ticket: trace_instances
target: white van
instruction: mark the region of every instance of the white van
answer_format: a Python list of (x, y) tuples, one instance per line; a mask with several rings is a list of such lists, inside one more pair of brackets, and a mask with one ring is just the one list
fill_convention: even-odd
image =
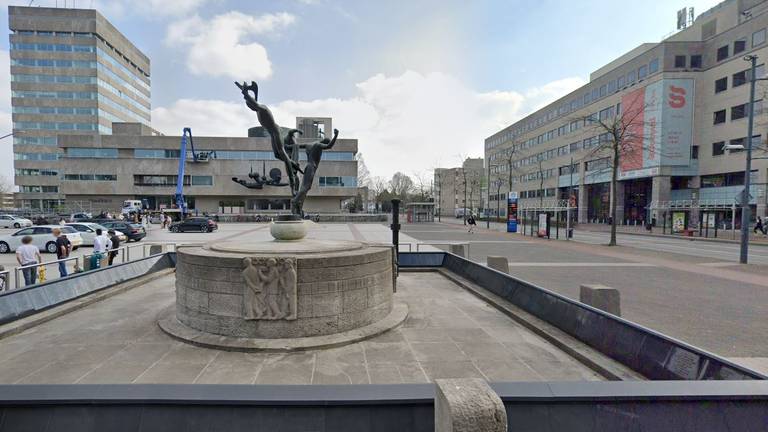
[(143, 204), (141, 200), (124, 200), (121, 212), (124, 216), (132, 213), (140, 212), (143, 208)]

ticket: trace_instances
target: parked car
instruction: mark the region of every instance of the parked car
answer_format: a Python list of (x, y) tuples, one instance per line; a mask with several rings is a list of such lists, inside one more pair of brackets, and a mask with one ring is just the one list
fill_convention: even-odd
[[(93, 246), (96, 235), (96, 230), (101, 229), (105, 234), (109, 229), (97, 223), (85, 222), (74, 222), (65, 224), (74, 228), (81, 235), (83, 242), (82, 246)], [(127, 236), (122, 232), (118, 230), (115, 230), (116, 234), (121, 242), (127, 242)]]
[(128, 222), (116, 220), (109, 220), (98, 223), (108, 229), (114, 229), (112, 230), (120, 231), (125, 234), (128, 240), (139, 241), (145, 237), (146, 237), (146, 232), (144, 228), (141, 224), (136, 224)]
[(13, 252), (22, 244), (21, 239), (25, 236), (31, 236), (33, 240), (32, 244), (38, 247), (40, 251), (52, 253), (56, 253), (56, 239), (51, 232), (55, 228), (60, 228), (62, 232), (69, 240), (72, 244), (73, 249), (77, 249), (83, 242), (81, 235), (72, 227), (68, 226), (50, 225), (44, 225), (40, 226), (35, 226), (21, 229), (11, 234), (0, 236), (0, 253), (6, 253)]
[(11, 215), (0, 215), (0, 227), (5, 228), (22, 228), (32, 226), (33, 222), (29, 219), (21, 218)]
[(71, 214), (69, 220), (72, 222), (81, 222), (88, 221), (92, 219), (93, 219), (93, 215), (91, 213), (83, 212), (79, 212), (81, 213), (77, 213)]
[(172, 223), (169, 229), (172, 232), (185, 232), (189, 231), (200, 232), (211, 232), (218, 229), (217, 223), (212, 218), (200, 217), (192, 217), (184, 220)]

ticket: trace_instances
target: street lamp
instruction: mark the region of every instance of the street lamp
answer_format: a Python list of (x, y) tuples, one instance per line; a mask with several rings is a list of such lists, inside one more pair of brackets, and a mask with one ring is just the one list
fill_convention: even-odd
[[(742, 208), (740, 250), (740, 263), (744, 264), (748, 264), (749, 225), (751, 213), (749, 202), (749, 196), (752, 155), (752, 147), (754, 123), (755, 82), (759, 80), (767, 80), (764, 78), (756, 79), (756, 69), (757, 55), (749, 55), (744, 57), (744, 60), (750, 62), (750, 81), (748, 129), (746, 141), (745, 145), (725, 145), (724, 150), (746, 150), (746, 160), (744, 184), (744, 191), (742, 195)], [(754, 158), (757, 159), (767, 159), (765, 158)]]

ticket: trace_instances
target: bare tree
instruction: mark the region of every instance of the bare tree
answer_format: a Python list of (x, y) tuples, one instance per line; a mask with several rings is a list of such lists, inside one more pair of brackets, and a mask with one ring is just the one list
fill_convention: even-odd
[(370, 173), (364, 160), (362, 153), (358, 152), (355, 156), (355, 160), (357, 161), (357, 183), (358, 187), (369, 186), (370, 188), (371, 178)]
[(413, 174), (415, 189), (419, 196), (419, 201), (424, 202), (429, 201), (430, 198), (431, 182), (424, 172), (415, 172)]
[(476, 192), (479, 197), (481, 193), (482, 180), (481, 173), (474, 171), (470, 171), (466, 178), (466, 183), (469, 193), (469, 206), (470, 212), (474, 212), (475, 207), (474, 202), (474, 196)]
[(396, 172), (393, 176), (389, 183), (390, 190), (394, 195), (398, 197), (402, 200), (406, 199), (408, 194), (411, 193), (414, 187), (414, 183), (412, 179), (407, 175), (401, 172)]
[(371, 177), (369, 189), (373, 195), (377, 212), (381, 210), (381, 199), (383, 194), (387, 189), (387, 180), (382, 177)]
[[(646, 146), (643, 135), (645, 124), (642, 116), (647, 106), (640, 103), (635, 103), (620, 108), (620, 112), (616, 112), (598, 116), (597, 114), (586, 116), (579, 118), (599, 134), (598, 142), (585, 157), (605, 157), (611, 174), (610, 185), (610, 200), (609, 208), (611, 223), (609, 246), (617, 245), (616, 236), (617, 216), (617, 194), (619, 170), (622, 164), (637, 162), (636, 158), (640, 158), (641, 166), (643, 150)], [(652, 144), (653, 151), (660, 151)]]
[(0, 194), (7, 194), (12, 193), (13, 189), (13, 184), (9, 179), (4, 176), (0, 175)]

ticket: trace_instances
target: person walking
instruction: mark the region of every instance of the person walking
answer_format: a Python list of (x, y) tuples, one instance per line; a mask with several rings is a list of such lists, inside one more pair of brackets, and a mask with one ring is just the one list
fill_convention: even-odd
[[(62, 260), (68, 258), (71, 252), (72, 246), (66, 235), (62, 235), (60, 228), (55, 228), (51, 231), (56, 239), (57, 257), (58, 260)], [(59, 261), (58, 265), (60, 277), (65, 277), (68, 275), (65, 261)]]
[(113, 229), (108, 230), (108, 235), (110, 239), (110, 247), (108, 263), (109, 266), (113, 265), (114, 258), (120, 253), (116, 250), (120, 247), (120, 240)]
[(467, 232), (471, 234), (474, 233), (474, 229), (476, 228), (476, 222), (475, 217), (474, 215), (470, 213), (467, 223), (469, 228)]
[[(17, 248), (16, 255), (16, 259), (20, 266), (29, 266), (34, 264), (38, 264), (42, 261), (40, 255), (38, 247), (32, 244), (33, 238), (30, 236), (24, 236), (22, 239), (22, 245)], [(25, 286), (27, 286), (35, 284), (37, 279), (37, 266), (33, 267), (27, 267), (22, 269), (23, 276), (25, 281)]]
[(94, 239), (94, 245), (93, 250), (92, 263), (91, 268), (95, 269), (107, 264), (107, 253), (110, 248), (111, 250), (111, 241), (103, 231), (98, 227), (96, 231), (96, 236)]
[(757, 216), (756, 224), (755, 225), (753, 231), (754, 233), (758, 233), (758, 231), (764, 235), (765, 235), (765, 229), (763, 221), (761, 217)]

